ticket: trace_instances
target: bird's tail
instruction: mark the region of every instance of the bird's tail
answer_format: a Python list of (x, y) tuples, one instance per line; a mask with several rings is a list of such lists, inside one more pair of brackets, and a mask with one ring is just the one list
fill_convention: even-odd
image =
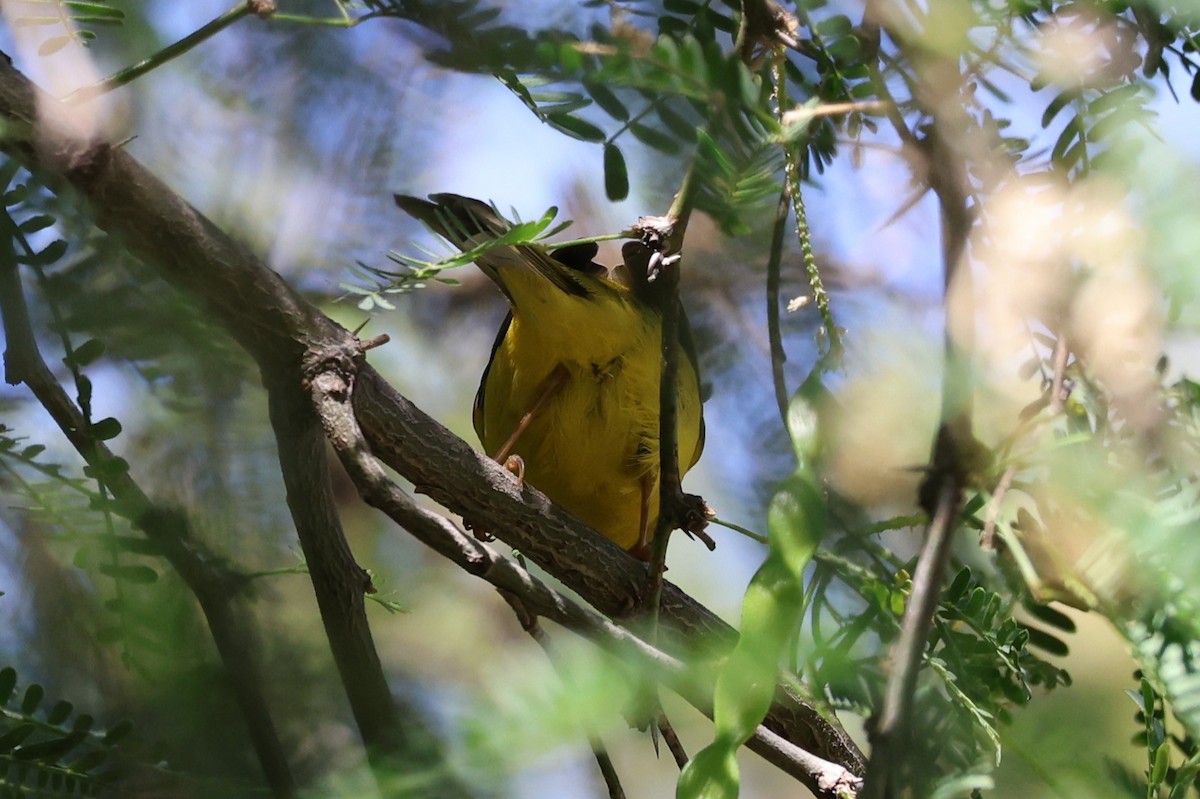
[(480, 237), (491, 238), (499, 237), (508, 230), (509, 224), (490, 206), (478, 200), (451, 193), (430, 194), (431, 201), (404, 195), (393, 195), (397, 206), (461, 249), (468, 250), (480, 243)]
[[(580, 283), (580, 273), (591, 274), (604, 268), (590, 263), (594, 248), (572, 253), (576, 260), (587, 262), (586, 267), (558, 260), (537, 246), (529, 244), (504, 244), (490, 248), (484, 247), (489, 241), (502, 237), (512, 226), (491, 207), (481, 201), (449, 193), (432, 194), (429, 201), (405, 195), (393, 195), (397, 206), (463, 251), (468, 252), (483, 247), (474, 261), (509, 297), (515, 305), (522, 305), (520, 297), (528, 293), (538, 294), (537, 281), (547, 281), (565, 294), (573, 296), (588, 296), (591, 292)], [(521, 287), (522, 282), (528, 284), (528, 292)]]

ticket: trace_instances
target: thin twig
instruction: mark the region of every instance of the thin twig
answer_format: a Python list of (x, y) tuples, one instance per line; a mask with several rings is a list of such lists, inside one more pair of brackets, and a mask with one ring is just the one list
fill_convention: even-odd
[(820, 104), (812, 106), (804, 105), (798, 105), (784, 112), (779, 119), (784, 126), (800, 125), (814, 118), (845, 115), (851, 113), (857, 113), (886, 110), (886, 102), (878, 100)]
[(996, 522), (1002, 501), (1010, 488), (1015, 475), (1016, 469), (1015, 465), (1011, 465), (1006, 468), (997, 484), (988, 504), (986, 520), (980, 539), (981, 548), (990, 551), (995, 549), (995, 534)]
[(947, 476), (942, 483), (935, 513), (928, 527), (913, 577), (913, 588), (905, 609), (901, 632), (891, 658), (891, 668), (882, 705), (871, 731), (872, 750), (867, 769), (865, 785), (859, 799), (880, 799), (899, 795), (899, 786), (894, 781), (903, 756), (917, 679), (941, 589), (941, 579), (949, 559), (960, 498), (960, 488), (952, 476)]
[[(931, 516), (914, 574), (912, 594), (905, 609), (900, 636), (894, 644), (883, 703), (870, 730), (872, 746), (862, 799), (893, 799), (908, 790), (901, 773), (907, 762), (913, 701), (917, 680), (949, 560), (964, 486), (979, 444), (972, 435), (972, 384), (968, 358), (974, 349), (974, 331), (969, 324), (952, 330), (951, 296), (970, 302), (969, 269), (965, 268), (968, 239), (973, 220), (968, 204), (970, 191), (960, 139), (970, 130), (970, 120), (961, 108), (946, 109), (937, 98), (923, 95), (916, 98), (933, 122), (920, 140), (909, 129), (888, 91), (876, 64), (870, 65), (878, 92), (889, 101), (887, 114), (900, 139), (925, 157), (918, 169), (940, 201), (943, 297), (946, 306), (940, 423), (931, 458), (931, 467), (919, 493), (920, 504)], [(938, 72), (929, 82), (944, 92), (962, 80), (957, 61), (946, 59), (928, 63), (928, 70)], [(974, 322), (969, 308), (955, 313)], [(905, 46), (903, 37), (890, 30), (890, 34)]]
[[(523, 630), (539, 645), (556, 671), (566, 690), (572, 694), (576, 693), (570, 677), (559, 665), (559, 659), (554, 651), (549, 637), (539, 622), (537, 615), (529, 610), (518, 595), (500, 588), (498, 592), (512, 610)], [(599, 736), (585, 727), (584, 732), (606, 785), (610, 799), (624, 799), (625, 795), (619, 776), (608, 752)]]
[(73, 104), (83, 102), (126, 85), (154, 69), (189, 51), (249, 14), (259, 13), (255, 3), (248, 0), (242, 2), (196, 30), (139, 62), (123, 69), (95, 83), (78, 88), (62, 98), (64, 102)]
[(1064, 380), (1069, 354), (1069, 347), (1066, 333), (1060, 332), (1056, 338), (1053, 356), (1053, 374), (1049, 410), (1052, 415), (1056, 415), (1062, 412), (1066, 398), (1063, 393)]
[(681, 770), (688, 764), (689, 757), (673, 727), (665, 713), (660, 713), (656, 721), (656, 726), (673, 757), (677, 766)]

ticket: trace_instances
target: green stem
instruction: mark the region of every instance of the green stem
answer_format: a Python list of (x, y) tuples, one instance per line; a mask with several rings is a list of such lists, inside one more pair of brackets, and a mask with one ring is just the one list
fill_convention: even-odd
[(768, 537), (737, 524), (729, 521), (714, 517), (709, 519), (710, 523), (725, 527), (753, 540), (764, 544), (768, 543)]
[(332, 17), (314, 17), (305, 15), (289, 14), (273, 14), (270, 21), (303, 25), (327, 27), (348, 28), (354, 27), (369, 17), (361, 17), (357, 18), (349, 17), (338, 18)]
[(250, 2), (242, 2), (200, 28), (157, 52), (140, 62), (125, 68), (95, 83), (75, 90), (62, 99), (65, 103), (80, 103), (126, 85), (159, 66), (187, 52), (232, 24), (253, 12)]
[(779, 412), (785, 430), (788, 429), (788, 410), (789, 394), (785, 383), (784, 364), (787, 359), (782, 340), (780, 313), (780, 293), (782, 248), (789, 208), (788, 186), (785, 186), (780, 193), (767, 266), (766, 292), (768, 332), (774, 389)]
[(809, 284), (827, 336), (830, 352), (835, 353), (840, 352), (842, 346), (839, 332), (832, 315), (828, 293), (823, 284), (811, 242), (811, 236), (801, 189), (798, 160), (795, 148), (789, 146), (786, 150), (786, 176), (796, 218), (797, 235)]
[[(796, 217), (797, 236), (810, 288), (822, 320), (829, 346), (828, 352), (836, 357), (842, 347), (839, 333), (831, 312), (828, 294), (824, 287), (813, 250), (806, 211), (802, 196), (797, 147), (784, 144), (785, 178), (784, 197), (790, 197)], [(772, 64), (775, 88), (776, 113), (781, 122), (787, 105), (785, 62), (783, 49), (777, 49)], [(781, 409), (786, 427), (786, 404)], [(773, 312), (778, 315), (777, 296)], [(775, 388), (778, 395), (780, 388), (778, 381)], [(768, 274), (768, 293), (771, 278)], [(778, 367), (781, 377), (782, 363)], [(773, 256), (775, 244), (773, 240), (772, 245)], [(772, 352), (774, 362), (775, 354), (773, 347)]]

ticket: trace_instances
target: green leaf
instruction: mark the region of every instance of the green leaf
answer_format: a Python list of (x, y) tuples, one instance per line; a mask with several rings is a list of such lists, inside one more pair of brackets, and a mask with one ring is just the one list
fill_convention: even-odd
[(795, 393), (789, 402), (787, 413), (787, 426), (798, 461), (802, 469), (810, 469), (817, 455), (820, 443), (819, 434), (819, 425), (818, 402), (824, 391), (819, 378), (819, 370), (814, 370), (812, 374)]
[(1035, 618), (1058, 629), (1068, 633), (1074, 633), (1076, 629), (1076, 624), (1069, 616), (1048, 605), (1031, 603), (1026, 606), (1026, 610)]
[(5, 753), (9, 752), (35, 732), (37, 728), (35, 724), (31, 723), (23, 723), (11, 729), (7, 732), (0, 736), (0, 753)]
[(71, 770), (85, 774), (94, 770), (104, 763), (109, 758), (109, 752), (102, 750), (94, 750), (86, 753), (71, 763)]
[(85, 375), (81, 375), (76, 379), (77, 395), (77, 399), (80, 405), (86, 405), (90, 403), (93, 389), (93, 385), (90, 379)]
[(1070, 145), (1076, 141), (1080, 135), (1080, 123), (1078, 117), (1073, 117), (1064, 127), (1059, 136), (1052, 150), (1051, 159), (1056, 165), (1061, 163), (1064, 155)]
[(578, 117), (568, 114), (550, 114), (545, 117), (548, 125), (573, 138), (590, 142), (605, 142), (606, 136), (602, 129)]
[(108, 730), (104, 736), (102, 741), (105, 746), (112, 746), (127, 736), (133, 729), (133, 722), (129, 720), (122, 720)]
[[(586, 98), (575, 92), (551, 91), (536, 91), (530, 93), (531, 98), (538, 104), (568, 103), (582, 100), (587, 103)], [(528, 87), (528, 80), (526, 84)]]
[(101, 573), (118, 580), (133, 584), (150, 584), (158, 581), (158, 573), (151, 567), (139, 564), (133, 565), (105, 563), (100, 565), (98, 569)]
[(1041, 118), (1041, 124), (1042, 128), (1048, 128), (1054, 119), (1062, 109), (1068, 106), (1078, 95), (1072, 90), (1068, 90), (1060, 93), (1049, 103)]
[(718, 30), (732, 34), (737, 32), (737, 22), (730, 17), (719, 13), (711, 7), (707, 7), (702, 10), (700, 16), (705, 22)]
[(666, 103), (662, 103), (656, 109), (657, 114), (662, 123), (670, 132), (683, 141), (692, 141), (696, 135), (696, 125), (671, 109)]
[(1133, 83), (1124, 85), (1103, 93), (1088, 103), (1088, 112), (1096, 117), (1116, 109), (1126, 106), (1137, 97), (1141, 90), (1140, 84)]
[(583, 66), (583, 55), (575, 42), (567, 42), (562, 44), (558, 50), (558, 59), (564, 71), (571, 73), (578, 72)]
[(680, 57), (679, 48), (675, 40), (668, 36), (660, 36), (655, 42), (651, 49), (651, 55), (655, 61), (663, 65), (670, 70), (680, 71)]
[(639, 124), (634, 123), (629, 126), (630, 132), (641, 142), (657, 150), (670, 154), (674, 154), (680, 151), (680, 142), (669, 135), (653, 128)]
[(568, 115), (588, 107), (591, 105), (591, 100), (581, 97), (548, 104), (540, 104), (538, 107), (539, 114), (543, 116), (558, 115)]
[(78, 746), (85, 738), (87, 734), (79, 733), (71, 733), (63, 737), (42, 741), (14, 749), (12, 755), (15, 759), (29, 761), (35, 760), (54, 761), (62, 757)]
[(629, 180), (626, 163), (623, 155), (618, 147), (611, 143), (605, 143), (603, 160), (604, 168), (606, 193), (609, 200), (615, 202), (623, 200), (629, 195)]
[(47, 266), (53, 263), (67, 253), (67, 242), (61, 239), (55, 239), (34, 256), (29, 259), (29, 263)]
[(843, 14), (838, 14), (829, 17), (817, 23), (814, 30), (820, 35), (829, 37), (849, 35), (853, 30), (853, 25), (849, 17)]
[(44, 688), (39, 684), (35, 683), (28, 686), (26, 690), (20, 706), (21, 713), (25, 715), (30, 715), (36, 710), (44, 695)]
[(63, 360), (69, 365), (73, 364), (78, 367), (86, 367), (102, 357), (106, 350), (105, 344), (101, 341), (97, 339), (89, 339), (73, 351), (73, 355)]
[(58, 725), (65, 721), (71, 714), (73, 710), (73, 704), (64, 700), (59, 700), (47, 714), (47, 722), (53, 725)]
[(90, 478), (104, 480), (117, 478), (129, 472), (129, 464), (123, 457), (106, 458), (94, 465), (88, 465), (83, 468), (84, 475)]
[(630, 112), (623, 102), (612, 91), (602, 84), (592, 81), (585, 80), (583, 85), (597, 105), (614, 118), (621, 121), (627, 121), (630, 117)]
[(91, 431), (92, 435), (96, 440), (103, 441), (110, 440), (117, 437), (122, 432), (122, 427), (119, 421), (111, 416), (91, 424)]
[(63, 4), (79, 14), (87, 14), (117, 20), (125, 18), (124, 12), (116, 8), (96, 2), (87, 2), (84, 0), (66, 0)]
[(739, 795), (740, 775), (735, 753), (727, 747), (717, 748), (711, 746), (703, 749), (688, 762), (680, 776), (675, 799), (733, 799)]
[(23, 16), (14, 20), (13, 25), (19, 28), (40, 26), (57, 25), (62, 23), (62, 16)]
[(949, 603), (957, 602), (965, 593), (971, 579), (971, 573), (969, 567), (962, 567), (946, 591), (944, 595), (943, 601)]
[(17, 672), (11, 667), (4, 667), (0, 672), (0, 706), (6, 705), (11, 696), (15, 687), (17, 679)]
[(686, 36), (681, 40), (677, 55), (675, 66), (682, 75), (701, 84), (707, 83), (708, 70), (703, 44), (693, 36)]
[(1056, 637), (1038, 628), (1026, 626), (1029, 637), (1029, 645), (1036, 647), (1054, 656), (1064, 657), (1069, 654), (1069, 648), (1067, 644)]
[[(74, 18), (74, 22), (78, 24), (99, 25), (111, 25), (118, 26), (123, 24), (123, 19), (119, 18), (89, 15)], [(87, 40), (94, 40), (95, 36), (94, 32), (86, 29), (81, 29), (76, 32), (79, 38)]]
[(8, 191), (3, 196), (3, 202), (6, 207), (13, 207), (25, 201), (28, 196), (28, 187), (24, 184), (18, 184)]
[(31, 217), (20, 224), (19, 228), (23, 234), (31, 234), (52, 226), (58, 221), (52, 216), (43, 214)]
[(165, 547), (159, 542), (140, 536), (119, 535), (106, 539), (122, 551), (129, 552), (133, 554), (149, 556), (163, 556)]
[(49, 38), (41, 43), (37, 51), (40, 56), (49, 56), (59, 51), (71, 43), (73, 39), (70, 35), (60, 35)]
[(861, 43), (856, 36), (846, 36), (836, 40), (827, 46), (827, 52), (838, 64), (858, 64), (862, 56), (862, 48)]
[(495, 73), (496, 77), (511, 91), (517, 96), (526, 107), (535, 112), (538, 112), (537, 105), (529, 91), (516, 73), (510, 70), (500, 70)]
[(742, 107), (746, 109), (753, 109), (758, 108), (761, 88), (760, 79), (740, 61), (736, 61), (733, 73), (736, 77), (736, 85), (738, 89)]

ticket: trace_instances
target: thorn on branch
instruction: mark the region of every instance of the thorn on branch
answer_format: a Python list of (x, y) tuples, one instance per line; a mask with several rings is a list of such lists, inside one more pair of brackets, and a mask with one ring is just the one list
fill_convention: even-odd
[(99, 142), (89, 147), (81, 148), (73, 148), (65, 154), (65, 162), (62, 166), (65, 174), (71, 182), (78, 181), (86, 185), (92, 183), (107, 167), (111, 160), (113, 146), (105, 142)]
[(387, 334), (381, 334), (366, 340), (360, 340), (358, 346), (364, 353), (369, 350), (380, 347), (390, 342), (390, 336)]

